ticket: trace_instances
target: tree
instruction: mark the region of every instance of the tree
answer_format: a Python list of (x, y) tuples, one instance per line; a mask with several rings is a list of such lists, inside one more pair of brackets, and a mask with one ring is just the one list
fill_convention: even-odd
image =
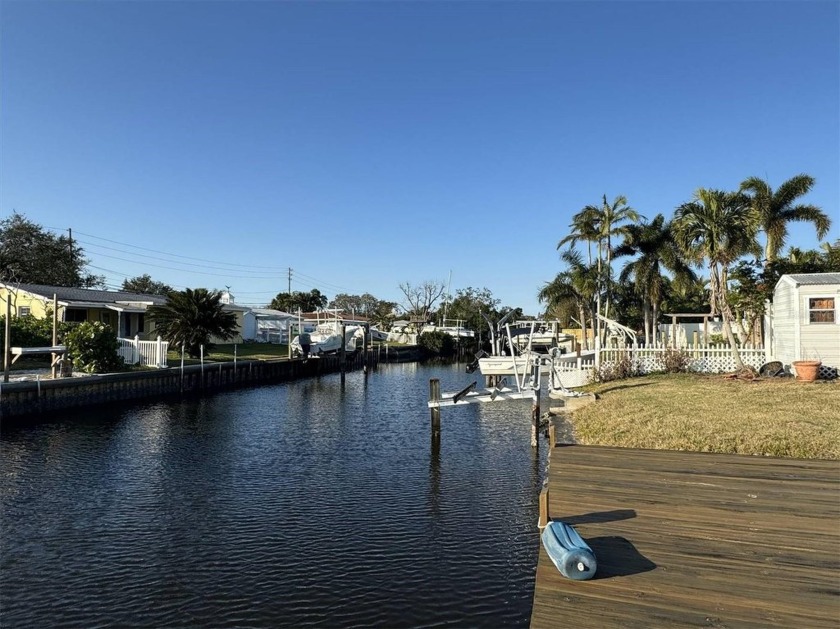
[(327, 305), (328, 301), (327, 297), (321, 294), (318, 289), (313, 289), (307, 293), (299, 291), (295, 291), (291, 293), (278, 293), (268, 306), (269, 308), (292, 313), (299, 309), (303, 312), (313, 312), (322, 309)]
[(328, 307), (338, 309), (344, 312), (363, 316), (369, 319), (371, 323), (385, 327), (389, 326), (395, 318), (394, 312), (397, 307), (397, 303), (380, 300), (368, 293), (360, 295), (339, 294), (329, 303)]
[(673, 236), (671, 223), (666, 221), (662, 214), (658, 214), (650, 223), (626, 226), (624, 241), (615, 251), (615, 257), (635, 255), (636, 259), (627, 263), (622, 270), (619, 277), (621, 283), (633, 280), (636, 292), (643, 298), (643, 314), (645, 341), (647, 346), (655, 334), (654, 326), (658, 320), (666, 283), (663, 271), (670, 271), (678, 281), (693, 281), (695, 276)]
[(408, 312), (424, 321), (428, 321), (434, 305), (443, 294), (446, 288), (444, 283), (432, 280), (427, 280), (421, 284), (414, 286), (409, 282), (399, 285), (400, 290), (402, 291), (405, 297)]
[[(627, 199), (622, 195), (616, 196), (612, 203), (608, 203), (606, 195), (603, 195), (601, 206), (588, 205), (575, 215), (572, 223), (573, 233), (560, 241), (557, 246), (558, 250), (567, 243), (573, 245), (579, 240), (597, 243), (597, 260), (598, 280), (595, 294), (596, 312), (609, 316), (611, 300), (612, 266), (612, 237), (623, 236), (627, 228), (626, 221), (640, 221), (640, 215), (628, 205)], [(600, 322), (595, 320), (595, 329), (600, 330)], [(601, 309), (602, 300), (605, 301), (605, 309)]]
[(173, 288), (164, 283), (152, 280), (151, 275), (146, 274), (124, 280), (122, 286), (122, 291), (152, 295), (162, 295), (164, 296), (173, 291)]
[(88, 261), (82, 248), (65, 236), (56, 236), (48, 232), (41, 226), (27, 219), (24, 215), (14, 212), (11, 217), (0, 221), (0, 281), (11, 283), (25, 283), (69, 287), (90, 288), (104, 286), (104, 277), (91, 274), (86, 271)]
[(750, 202), (759, 222), (759, 226), (766, 236), (764, 255), (767, 262), (776, 259), (784, 246), (788, 231), (788, 223), (795, 221), (813, 222), (819, 240), (826, 236), (831, 225), (831, 219), (816, 205), (794, 204), (796, 199), (807, 194), (815, 184), (815, 179), (805, 174), (799, 174), (784, 182), (775, 192), (767, 182), (757, 177), (750, 177), (741, 184), (741, 191), (752, 193)]
[(190, 357), (199, 357), (201, 344), (212, 350), (213, 344), (209, 341), (213, 336), (227, 341), (236, 335), (237, 325), (235, 313), (223, 310), (222, 295), (220, 291), (210, 291), (204, 288), (188, 289), (181, 291), (173, 291), (168, 294), (166, 304), (149, 307), (147, 311), (161, 336), (175, 347), (183, 347)]
[[(598, 285), (598, 265), (588, 265), (584, 263), (579, 252), (569, 249), (561, 253), (561, 260), (566, 264), (567, 268), (559, 273), (552, 281), (545, 284), (538, 294), (538, 301), (547, 303), (547, 310), (554, 311), (556, 315), (564, 313), (571, 318), (571, 311), (576, 314), (581, 327), (583, 340), (587, 349), (589, 349), (589, 340), (587, 334), (587, 318), (594, 320), (593, 304)], [(557, 316), (561, 321), (565, 323), (563, 317)]]
[(464, 327), (481, 333), (486, 327), (486, 323), (482, 315), (486, 316), (492, 320), (498, 320), (502, 316), (498, 310), (499, 300), (494, 298), (491, 291), (487, 288), (477, 289), (469, 288), (456, 290), (456, 296), (446, 307), (446, 318), (453, 320), (459, 320), (464, 322)]
[(677, 208), (674, 223), (674, 230), (676, 239), (690, 260), (699, 265), (705, 262), (710, 270), (710, 297), (712, 314), (720, 313), (725, 334), (730, 345), (737, 368), (744, 369), (731, 326), (733, 316), (728, 294), (729, 268), (741, 257), (747, 254), (759, 254), (759, 249), (756, 241), (757, 223), (755, 212), (746, 196), (741, 193), (731, 193), (719, 190), (699, 188), (696, 192), (693, 201), (681, 205)]

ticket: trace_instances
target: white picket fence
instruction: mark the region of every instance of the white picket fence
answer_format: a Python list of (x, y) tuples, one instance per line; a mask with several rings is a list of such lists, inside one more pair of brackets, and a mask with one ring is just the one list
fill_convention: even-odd
[(134, 339), (124, 338), (118, 338), (120, 345), (119, 354), (125, 363), (131, 365), (139, 364), (141, 365), (159, 368), (167, 368), (167, 360), (168, 342), (162, 341), (161, 337), (158, 336), (156, 341), (141, 341), (137, 335)]
[[(665, 370), (664, 358), (668, 352), (679, 351), (689, 357), (687, 370), (700, 373), (721, 373), (734, 372), (736, 368), (731, 349), (727, 346), (708, 346), (706, 347), (673, 349), (661, 347), (632, 349), (631, 347), (603, 349), (600, 352), (600, 364), (603, 366), (616, 363), (626, 357), (631, 359), (641, 375)], [(740, 348), (739, 352), (742, 362), (746, 365), (758, 369), (768, 360), (765, 349), (752, 349)]]

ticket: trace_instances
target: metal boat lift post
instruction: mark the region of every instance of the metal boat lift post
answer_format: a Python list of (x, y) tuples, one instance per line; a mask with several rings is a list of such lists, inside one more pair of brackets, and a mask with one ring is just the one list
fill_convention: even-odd
[(430, 396), (427, 404), (430, 411), (432, 436), (440, 435), (440, 408), (466, 404), (483, 403), (519, 399), (532, 399), (531, 418), (531, 447), (538, 447), (538, 437), (540, 418), (541, 373), (541, 361), (536, 356), (529, 361), (529, 372), (523, 373), (521, 380), (516, 373), (516, 389), (509, 388), (504, 378), (491, 389), (480, 393), (476, 391), (477, 380), (458, 392), (450, 393), (441, 393), (439, 379), (430, 379)]

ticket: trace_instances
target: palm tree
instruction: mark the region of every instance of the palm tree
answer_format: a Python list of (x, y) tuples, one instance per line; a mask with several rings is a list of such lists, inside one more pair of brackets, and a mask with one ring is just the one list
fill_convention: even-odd
[(663, 214), (659, 214), (649, 223), (626, 226), (624, 242), (613, 252), (616, 257), (636, 255), (636, 259), (627, 263), (622, 270), (619, 277), (621, 282), (627, 282), (633, 279), (637, 294), (641, 296), (644, 304), (643, 313), (644, 321), (645, 343), (649, 344), (658, 320), (660, 307), (667, 287), (667, 279), (663, 275), (663, 270), (667, 270), (674, 275), (677, 284), (696, 281), (696, 277), (674, 239), (671, 223), (665, 221)]
[(212, 348), (211, 338), (216, 337), (226, 341), (233, 338), (238, 330), (235, 313), (223, 310), (220, 291), (209, 291), (203, 288), (189, 289), (170, 292), (164, 305), (149, 307), (148, 312), (161, 336), (172, 344), (183, 348), (190, 357), (199, 357), (201, 345)]
[[(601, 206), (587, 205), (573, 217), (571, 227), (573, 232), (558, 243), (558, 249), (567, 244), (575, 245), (580, 239), (590, 243), (590, 266), (591, 262), (591, 242), (597, 243), (598, 288), (595, 293), (596, 311), (600, 315), (602, 298), (605, 298), (605, 314), (609, 315), (611, 299), (612, 257), (612, 237), (623, 235), (627, 226), (625, 221), (640, 221), (640, 215), (632, 208), (627, 205), (627, 199), (622, 195), (617, 196), (612, 203), (608, 203), (606, 195), (603, 195)], [(600, 335), (600, 322), (595, 322), (596, 335)]]
[(582, 261), (581, 254), (574, 250), (570, 249), (561, 253), (561, 260), (567, 265), (567, 269), (561, 272), (550, 282), (545, 285), (538, 294), (538, 301), (547, 303), (547, 310), (576, 311), (581, 325), (582, 337), (585, 347), (589, 349), (587, 330), (587, 318), (593, 319), (592, 305), (597, 285), (597, 271), (595, 266), (586, 264)]
[(813, 188), (815, 179), (805, 174), (799, 174), (781, 184), (775, 193), (768, 183), (757, 177), (750, 177), (741, 183), (741, 191), (752, 193), (750, 201), (759, 221), (759, 228), (765, 233), (766, 241), (764, 254), (766, 263), (776, 259), (784, 246), (788, 231), (788, 223), (795, 221), (813, 222), (820, 240), (827, 234), (832, 221), (819, 207), (812, 205), (794, 204), (797, 198), (805, 195)]
[(673, 228), (677, 242), (691, 261), (699, 265), (704, 263), (708, 264), (710, 275), (710, 297), (712, 314), (720, 313), (724, 331), (730, 345), (737, 369), (744, 368), (731, 327), (732, 313), (727, 294), (727, 287), (729, 268), (740, 257), (747, 254), (759, 254), (759, 248), (755, 238), (757, 230), (756, 214), (747, 196), (739, 192), (732, 193), (719, 190), (701, 188), (696, 191), (693, 201), (680, 205), (676, 210)]

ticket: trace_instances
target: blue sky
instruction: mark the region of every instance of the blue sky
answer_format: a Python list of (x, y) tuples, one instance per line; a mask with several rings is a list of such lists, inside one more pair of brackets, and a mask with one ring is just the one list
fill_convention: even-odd
[[(288, 267), (292, 268), (292, 290), (361, 294), (402, 302), (399, 284), (451, 280), (452, 289), (486, 286), (505, 304), (538, 314), (537, 290), (560, 270), (556, 246), (578, 209), (622, 193), (643, 216), (669, 215), (699, 187), (734, 189), (748, 176), (762, 176), (774, 186), (802, 171), (816, 177), (817, 187), (804, 201), (818, 205), (835, 221), (829, 238), (840, 238), (840, 2), (826, 2), (50, 2), (2, 0), (0, 54), (0, 216), (16, 211), (45, 227), (73, 230), (95, 268), (115, 288), (126, 278), (144, 273), (178, 287), (230, 288), (239, 303), (263, 304), (288, 287)], [(789, 244), (816, 247), (812, 226), (794, 226)]]

